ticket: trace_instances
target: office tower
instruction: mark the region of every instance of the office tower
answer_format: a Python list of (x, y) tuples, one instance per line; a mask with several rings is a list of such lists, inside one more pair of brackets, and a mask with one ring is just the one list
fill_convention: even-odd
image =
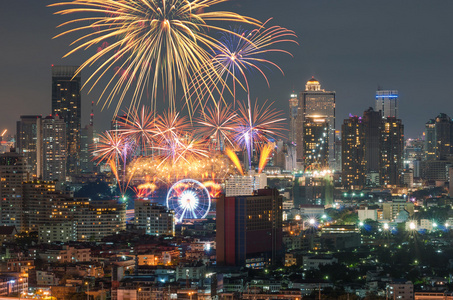
[(306, 170), (317, 171), (325, 169), (329, 167), (329, 126), (325, 116), (306, 116), (303, 125), (303, 146), (304, 168)]
[(364, 111), (362, 120), (365, 140), (365, 154), (366, 174), (375, 173), (379, 173), (379, 165), (380, 155), (379, 151), (381, 134), (382, 120), (380, 111), (375, 111), (370, 107), (368, 110)]
[(341, 171), (342, 169), (342, 141), (341, 132), (340, 130), (336, 130), (335, 133), (335, 164), (333, 168), (334, 171)]
[(297, 121), (297, 162), (300, 168), (302, 165), (304, 160), (303, 143), (303, 125), (307, 116), (325, 116), (329, 128), (328, 132), (329, 146), (329, 165), (333, 167), (335, 156), (335, 92), (322, 90), (319, 82), (312, 77), (307, 83), (304, 91), (300, 93), (299, 98)]
[(91, 173), (95, 171), (96, 164), (93, 160), (93, 156), (92, 153), (94, 149), (94, 129), (92, 124), (87, 124), (81, 131), (81, 140), (80, 163), (80, 169), (82, 173)]
[(394, 117), (389, 117), (384, 119), (381, 131), (380, 167), (380, 171), (379, 173), (381, 186), (396, 185), (400, 184), (400, 173), (403, 168), (404, 131), (404, 127), (401, 120)]
[(66, 125), (67, 172), (69, 176), (76, 175), (79, 171), (80, 166), (79, 157), (80, 153), (81, 133), (81, 77), (80, 73), (75, 76), (78, 66), (52, 66), (52, 114), (62, 117)]
[(139, 199), (134, 201), (135, 205), (135, 217), (134, 222), (138, 229), (145, 229), (146, 234), (158, 236), (174, 236), (175, 232), (175, 216), (173, 210), (169, 210), (166, 206), (162, 206), (143, 199)]
[(361, 118), (356, 116), (350, 116), (349, 119), (345, 119), (342, 128), (342, 182), (344, 187), (349, 189), (362, 188), (365, 184), (365, 140), (364, 133), (365, 135), (364, 125)]
[(420, 164), (423, 159), (424, 155), (424, 149), (425, 141), (419, 138), (415, 139), (407, 139), (405, 143), (405, 154), (404, 161), (405, 159), (405, 164), (404, 168), (413, 170), (413, 178), (419, 178), (421, 174), (420, 169)]
[(437, 144), (436, 137), (436, 126), (435, 121), (434, 119), (430, 119), (425, 125), (425, 139), (424, 152), (424, 156), (425, 160), (429, 161), (432, 160), (436, 160), (436, 148)]
[(42, 145), (41, 149), (42, 163), (42, 174), (43, 180), (49, 181), (58, 180), (60, 186), (66, 182), (67, 153), (66, 130), (66, 125), (63, 119), (59, 116), (48, 116), (42, 119)]
[(94, 138), (95, 140), (94, 123), (94, 115), (93, 110), (94, 102), (91, 102), (92, 107), (90, 115), (90, 121), (88, 125), (81, 129), (81, 139), (80, 162), (80, 169), (82, 173), (93, 173), (96, 169), (96, 165), (94, 161), (94, 157), (92, 153), (95, 149)]
[(222, 266), (245, 266), (254, 268), (261, 267), (270, 262), (275, 263), (278, 259), (278, 255), (281, 250), (282, 244), (282, 199), (277, 189), (260, 189), (256, 195), (228, 197), (222, 194), (217, 203), (216, 232), (216, 243), (217, 265)]
[(18, 154), (24, 156), (24, 161), (27, 167), (27, 170), (33, 175), (39, 177), (41, 176), (42, 162), (41, 157), (37, 155), (41, 146), (41, 115), (24, 115), (20, 117), (20, 121), (17, 121), (16, 142), (16, 150)]
[(299, 99), (298, 101), (297, 94), (292, 93), (289, 102), (289, 115), (290, 127), (289, 138), (289, 142), (295, 144), (297, 141), (297, 123), (298, 105)]
[(24, 207), (23, 196), (22, 182), (27, 179), (26, 165), (25, 164), (24, 157), (16, 153), (13, 148), (11, 151), (0, 155), (0, 225), (5, 226), (15, 226), (18, 233), (24, 231), (24, 224), (23, 211)]
[(375, 111), (381, 111), (381, 114), (382, 118), (393, 117), (398, 118), (398, 91), (396, 90), (379, 90), (377, 91), (376, 92), (376, 102)]
[(428, 121), (425, 126), (426, 131), (425, 142), (425, 154), (426, 160), (445, 160), (451, 157), (453, 153), (453, 121), (447, 114), (441, 113), (433, 120)]

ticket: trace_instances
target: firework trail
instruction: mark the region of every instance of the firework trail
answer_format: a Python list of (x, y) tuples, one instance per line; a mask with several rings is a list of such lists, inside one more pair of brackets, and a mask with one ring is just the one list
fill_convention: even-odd
[(200, 133), (205, 134), (209, 137), (213, 137), (216, 143), (215, 148), (217, 150), (222, 150), (225, 146), (226, 141), (231, 146), (233, 146), (232, 135), (235, 129), (234, 124), (237, 114), (232, 110), (230, 105), (224, 106), (221, 101), (218, 105), (213, 108), (208, 106), (203, 115), (195, 121), (200, 125)]
[(275, 146), (273, 143), (269, 143), (262, 146), (260, 152), (260, 156), (258, 170), (259, 175), (263, 170), (266, 165), (267, 165), (269, 157), (273, 150)]
[[(116, 105), (115, 116), (119, 110), (128, 90), (134, 86), (130, 107), (134, 107), (140, 100), (145, 89), (151, 84), (151, 105), (155, 109), (158, 86), (162, 86), (164, 94), (168, 96), (171, 109), (175, 110), (175, 94), (178, 81), (182, 87), (190, 111), (193, 106), (187, 97), (190, 83), (196, 79), (192, 74), (198, 73), (201, 67), (208, 68), (212, 63), (212, 51), (221, 51), (216, 39), (210, 36), (208, 32), (217, 31), (234, 34), (234, 32), (208, 23), (218, 21), (236, 22), (260, 26), (260, 21), (231, 12), (223, 11), (204, 11), (208, 8), (228, 0), (75, 0), (48, 5), (52, 7), (70, 7), (56, 12), (61, 15), (80, 13), (93, 13), (97, 16), (74, 19), (64, 23), (59, 26), (74, 25), (74, 28), (65, 31), (55, 37), (73, 33), (82, 33), (73, 43), (74, 47), (65, 57), (79, 51), (94, 47), (97, 51), (81, 65), (77, 72), (97, 64), (96, 69), (84, 84), (91, 84), (90, 92), (102, 77), (107, 77), (108, 71), (116, 68), (118, 74), (109, 80), (99, 99), (104, 99), (103, 108), (110, 106), (115, 98), (119, 97)], [(203, 78), (197, 78), (200, 86), (207, 85)], [(220, 77), (215, 72), (211, 72), (212, 78)], [(99, 43), (106, 47), (98, 47)]]
[(228, 148), (225, 149), (225, 153), (230, 159), (232, 163), (233, 161), (233, 163), (238, 171), (241, 175), (244, 175), (244, 172), (241, 164), (239, 159), (236, 154), (232, 149)]
[(140, 147), (141, 154), (146, 156), (146, 152), (148, 145), (153, 143), (153, 137), (157, 134), (153, 112), (144, 106), (143, 105), (140, 111), (134, 108), (129, 110), (128, 113), (123, 116), (119, 117), (118, 124), (119, 129), (115, 130), (119, 135), (119, 136), (127, 138), (129, 140), (134, 140), (136, 145)]
[(270, 141), (269, 139), (274, 136), (278, 136), (283, 137), (284, 135), (280, 131), (284, 131), (283, 122), (287, 119), (281, 118), (282, 112), (278, 111), (271, 107), (272, 103), (270, 105), (266, 105), (267, 101), (260, 107), (256, 101), (253, 109), (251, 106), (250, 99), (249, 97), (247, 105), (240, 102), (239, 104), (238, 119), (236, 129), (235, 141), (246, 149), (248, 155), (249, 171), (251, 168), (252, 155), (255, 144), (262, 144)]
[[(298, 43), (293, 39), (298, 38), (293, 31), (279, 26), (272, 26), (265, 29), (265, 25), (272, 19), (268, 19), (260, 28), (248, 31), (241, 28), (228, 32), (224, 32), (219, 40), (217, 48), (211, 62), (203, 68), (201, 73), (198, 74), (199, 78), (203, 78), (202, 82), (206, 82), (211, 85), (204, 86), (200, 93), (199, 85), (194, 85), (194, 93), (199, 97), (212, 96), (212, 91), (217, 91), (222, 96), (226, 90), (233, 95), (234, 103), (236, 102), (236, 84), (250, 95), (249, 83), (247, 77), (249, 73), (256, 71), (263, 76), (268, 86), (270, 86), (269, 81), (262, 67), (263, 66), (273, 66), (283, 74), (283, 70), (275, 63), (265, 58), (265, 56), (274, 53), (283, 53), (293, 56), (290, 52), (276, 47), (280, 44), (287, 42)], [(230, 90), (229, 83), (231, 81), (233, 87)], [(201, 82), (198, 79), (196, 83)]]

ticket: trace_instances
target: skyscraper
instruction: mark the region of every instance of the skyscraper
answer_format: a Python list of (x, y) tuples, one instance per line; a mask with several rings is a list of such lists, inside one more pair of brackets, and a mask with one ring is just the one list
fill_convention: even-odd
[(325, 116), (329, 128), (328, 132), (329, 144), (329, 165), (334, 167), (335, 155), (335, 92), (327, 91), (323, 90), (318, 80), (312, 77), (307, 83), (304, 91), (300, 93), (299, 98), (297, 121), (297, 162), (300, 168), (304, 161), (303, 154), (303, 125), (307, 116)]
[(349, 119), (345, 119), (342, 128), (342, 182), (344, 187), (349, 188), (362, 188), (365, 184), (365, 140), (364, 133), (365, 135), (364, 125), (361, 118), (356, 116), (350, 116)]
[(277, 189), (259, 189), (256, 195), (246, 196), (225, 197), (223, 193), (217, 202), (216, 237), (217, 264), (220, 266), (240, 266), (261, 267), (271, 261), (273, 264), (278, 258), (278, 254), (282, 247), (282, 198)]
[(381, 131), (380, 167), (380, 171), (379, 173), (381, 186), (396, 185), (400, 185), (400, 173), (403, 168), (404, 131), (404, 127), (401, 120), (394, 117), (389, 117), (384, 119)]
[(453, 120), (449, 116), (444, 113), (441, 113), (433, 120), (428, 121), (425, 126), (426, 130), (425, 145), (425, 154), (427, 160), (444, 160), (450, 157), (453, 153)]
[(370, 107), (368, 110), (364, 111), (362, 120), (364, 127), (365, 146), (365, 150), (366, 174), (379, 172), (379, 162), (380, 152), (379, 154), (381, 133), (382, 121), (381, 114), (379, 111), (375, 111)]
[(382, 117), (382, 118), (393, 117), (398, 118), (398, 91), (396, 90), (380, 90), (376, 91), (376, 103), (375, 110), (377, 111), (381, 111)]
[(17, 231), (20, 232), (24, 230), (25, 226), (25, 221), (23, 216), (24, 204), (22, 182), (27, 180), (27, 175), (24, 157), (13, 151), (6, 153), (0, 155), (0, 224), (6, 226), (15, 226)]
[(289, 102), (289, 117), (290, 123), (289, 142), (292, 143), (297, 143), (297, 123), (298, 107), (298, 103), (299, 101), (296, 94), (292, 93)]
[(76, 75), (75, 74), (78, 68), (77, 66), (52, 66), (52, 114), (61, 116), (66, 124), (67, 160), (67, 167), (68, 175), (76, 175), (79, 171), (80, 165), (79, 158), (80, 154), (81, 132), (81, 77), (80, 73)]
[(67, 152), (66, 131), (66, 125), (63, 119), (58, 116), (48, 116), (42, 120), (42, 145), (40, 154), (42, 158), (42, 178), (47, 181), (58, 180), (60, 185), (66, 181)]
[(306, 116), (303, 127), (303, 147), (304, 169), (317, 170), (322, 170), (328, 168), (329, 164), (329, 126), (325, 117), (321, 116)]
[(20, 121), (17, 121), (16, 142), (16, 150), (19, 154), (24, 156), (24, 161), (27, 167), (27, 170), (37, 177), (41, 177), (42, 162), (41, 157), (37, 154), (41, 145), (41, 115), (24, 115), (20, 117)]

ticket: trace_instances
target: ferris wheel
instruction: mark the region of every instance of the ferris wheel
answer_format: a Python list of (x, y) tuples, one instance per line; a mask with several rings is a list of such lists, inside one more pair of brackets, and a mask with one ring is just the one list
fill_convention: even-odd
[(211, 202), (211, 198), (209, 192), (203, 184), (193, 179), (184, 179), (175, 183), (168, 192), (166, 202), (168, 208), (175, 211), (175, 217), (178, 223), (185, 219), (204, 219), (210, 210)]

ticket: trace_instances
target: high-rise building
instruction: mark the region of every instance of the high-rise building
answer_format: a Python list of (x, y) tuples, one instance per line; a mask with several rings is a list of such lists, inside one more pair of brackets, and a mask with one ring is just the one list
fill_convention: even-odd
[(169, 210), (166, 206), (162, 206), (151, 202), (147, 200), (139, 199), (135, 201), (135, 216), (134, 221), (137, 228), (146, 230), (146, 234), (158, 236), (174, 236), (175, 232), (175, 216), (173, 210)]
[[(126, 203), (120, 203), (115, 200), (107, 200), (105, 201), (86, 201), (83, 203), (74, 204), (68, 203), (70, 205), (74, 205), (75, 208), (74, 213), (74, 217), (77, 222), (77, 241), (98, 241), (107, 236), (117, 234), (126, 229)], [(78, 199), (74, 199), (75, 202)]]
[(376, 91), (376, 103), (375, 110), (377, 111), (381, 111), (382, 118), (392, 117), (397, 118), (398, 118), (398, 91), (396, 90), (380, 90)]
[(41, 175), (42, 164), (42, 160), (38, 153), (41, 146), (41, 115), (24, 115), (20, 117), (20, 121), (17, 121), (16, 142), (16, 150), (20, 155), (24, 156), (24, 160), (28, 171), (35, 176), (40, 177)]
[(58, 180), (60, 186), (66, 182), (67, 153), (66, 130), (66, 125), (64, 121), (60, 116), (56, 115), (57, 116), (48, 116), (42, 119), (42, 146), (40, 150), (40, 154), (42, 158), (42, 178), (47, 181)]
[(92, 153), (94, 149), (94, 129), (92, 124), (87, 124), (81, 131), (81, 140), (80, 163), (80, 169), (82, 173), (91, 173), (95, 171), (95, 162), (93, 161), (93, 157)]
[(325, 118), (329, 127), (328, 133), (329, 145), (329, 165), (334, 167), (335, 153), (335, 92), (322, 90), (319, 81), (312, 77), (307, 83), (304, 91), (300, 93), (299, 98), (297, 121), (297, 162), (300, 168), (304, 162), (303, 141), (303, 135), (304, 133), (303, 128), (306, 116), (325, 116)]
[(340, 130), (336, 130), (335, 133), (335, 165), (333, 166), (333, 170), (336, 171), (341, 171), (342, 169), (342, 137), (341, 132)]
[(380, 165), (380, 182), (381, 186), (396, 185), (400, 185), (400, 173), (403, 169), (404, 132), (404, 127), (401, 120), (394, 117), (389, 117), (384, 119), (381, 131)]
[(80, 153), (81, 133), (81, 76), (79, 72), (76, 76), (77, 66), (52, 66), (52, 114), (61, 116), (66, 124), (67, 162), (67, 167), (68, 175), (74, 175), (78, 173), (80, 166), (79, 157)]
[(0, 155), (0, 225), (5, 226), (15, 226), (17, 231), (20, 232), (25, 229), (25, 222), (23, 214), (24, 207), (22, 182), (27, 179), (27, 174), (25, 161), (24, 157), (12, 150), (12, 151)]
[(441, 112), (433, 121), (433, 119), (427, 122), (425, 126), (426, 131), (425, 142), (425, 156), (426, 160), (445, 160), (452, 157), (453, 151), (453, 120), (447, 115)]
[(381, 134), (382, 120), (380, 111), (375, 111), (370, 107), (368, 110), (364, 111), (362, 120), (364, 133), (365, 143), (365, 154), (366, 174), (375, 173), (379, 173), (379, 169), (380, 151), (379, 153), (380, 145)]
[(425, 125), (425, 139), (424, 152), (424, 156), (425, 160), (429, 161), (432, 160), (436, 160), (437, 156), (436, 155), (436, 148), (437, 144), (435, 130), (436, 126), (435, 121), (434, 119), (430, 119)]
[(298, 107), (298, 103), (299, 101), (297, 95), (297, 94), (292, 93), (289, 102), (289, 115), (290, 127), (289, 138), (289, 142), (295, 144), (297, 141), (297, 123)]
[(353, 189), (354, 188), (362, 188), (365, 184), (365, 146), (366, 140), (364, 136), (365, 132), (362, 118), (355, 116), (350, 116), (349, 119), (345, 119), (342, 128), (342, 182), (344, 187)]
[(246, 266), (254, 268), (262, 267), (270, 262), (275, 263), (278, 259), (278, 255), (282, 247), (282, 198), (277, 189), (261, 189), (254, 195), (246, 196), (226, 197), (223, 193), (217, 203), (216, 232), (216, 243), (217, 265), (222, 266)]
[(306, 116), (303, 127), (303, 146), (304, 168), (306, 170), (322, 170), (329, 167), (329, 126), (325, 116)]

